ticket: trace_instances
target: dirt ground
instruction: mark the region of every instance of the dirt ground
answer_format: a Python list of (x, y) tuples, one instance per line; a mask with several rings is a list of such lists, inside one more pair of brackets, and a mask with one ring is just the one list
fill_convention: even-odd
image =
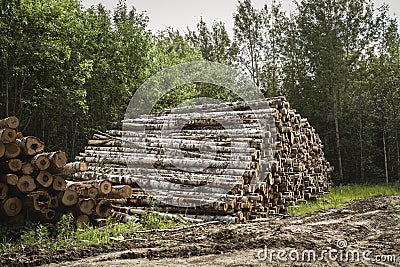
[(373, 197), (349, 204), (343, 208), (318, 212), (303, 217), (273, 218), (267, 221), (239, 225), (229, 224), (211, 224), (184, 230), (146, 234), (137, 234), (124, 241), (117, 241), (111, 244), (68, 250), (62, 250), (52, 253), (41, 250), (27, 250), (17, 254), (4, 254), (0, 256), (0, 266), (49, 266), (53, 267), (68, 266), (92, 266), (101, 267), (124, 266), (310, 266), (400, 266), (400, 196), (392, 197)]

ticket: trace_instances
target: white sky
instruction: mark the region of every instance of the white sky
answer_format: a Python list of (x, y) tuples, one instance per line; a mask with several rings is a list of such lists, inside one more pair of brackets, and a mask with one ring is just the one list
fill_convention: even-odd
[[(230, 36), (233, 32), (233, 14), (236, 10), (237, 0), (126, 0), (127, 4), (129, 8), (135, 6), (138, 11), (145, 11), (149, 17), (149, 28), (153, 31), (163, 30), (169, 26), (182, 32), (186, 32), (187, 27), (194, 30), (201, 16), (209, 24), (216, 20), (224, 22)], [(117, 0), (81, 0), (82, 4), (87, 7), (101, 3), (109, 10), (113, 10), (116, 6), (118, 2)], [(378, 6), (385, 2), (389, 4), (391, 13), (396, 13), (399, 23), (400, 21), (400, 0), (371, 0)], [(270, 4), (272, 0), (252, 0), (253, 6), (257, 8), (261, 7), (266, 3)], [(292, 0), (282, 0), (282, 5), (285, 10), (289, 10), (293, 7)]]

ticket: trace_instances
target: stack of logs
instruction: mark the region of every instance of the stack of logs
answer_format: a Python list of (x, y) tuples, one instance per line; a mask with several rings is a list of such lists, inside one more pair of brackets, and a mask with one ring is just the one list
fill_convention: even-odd
[(308, 121), (293, 110), (283, 96), (269, 99), (221, 104), (213, 104), (176, 108), (152, 115), (144, 115), (115, 124), (113, 129), (105, 133), (97, 132), (77, 159), (88, 163), (88, 171), (75, 173), (69, 177), (76, 180), (85, 181), (105, 179), (115, 185), (129, 185), (133, 191), (132, 196), (124, 200), (114, 201), (127, 216), (130, 210), (135, 210), (156, 207), (160, 212), (177, 213), (184, 213), (186, 217), (205, 220), (219, 220), (233, 222), (238, 222), (266, 217), (270, 214), (282, 214), (287, 212), (288, 207), (309, 200), (313, 200), (327, 192), (330, 184), (330, 176), (333, 169), (325, 159), (320, 138)]
[(33, 136), (23, 137), (22, 133), (17, 131), (19, 120), (15, 116), (0, 120), (0, 224), (21, 224), (27, 221), (32, 221), (48, 223), (57, 222), (63, 214), (71, 212), (79, 225), (86, 224), (90, 222), (94, 224), (103, 224), (106, 218), (112, 215), (119, 216), (113, 213), (109, 198), (123, 198), (128, 197), (133, 193), (130, 186), (114, 186), (108, 181), (92, 181), (81, 183), (66, 181), (65, 177), (79, 171), (87, 170), (87, 164), (83, 162), (67, 163), (67, 154), (61, 151), (44, 153), (45, 145), (41, 140)]

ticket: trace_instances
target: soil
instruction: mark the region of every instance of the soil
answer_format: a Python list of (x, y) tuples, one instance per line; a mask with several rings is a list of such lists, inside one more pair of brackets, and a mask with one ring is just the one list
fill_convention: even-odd
[[(139, 233), (122, 241), (116, 241), (110, 244), (52, 252), (36, 249), (27, 249), (18, 253), (0, 254), (0, 266), (83, 266), (109, 267), (116, 266), (400, 266), (400, 196), (378, 196), (351, 203), (342, 208), (316, 212), (310, 215), (298, 217), (272, 218), (266, 221), (243, 224), (209, 224), (176, 231), (145, 233)], [(313, 258), (312, 250), (315, 254)]]

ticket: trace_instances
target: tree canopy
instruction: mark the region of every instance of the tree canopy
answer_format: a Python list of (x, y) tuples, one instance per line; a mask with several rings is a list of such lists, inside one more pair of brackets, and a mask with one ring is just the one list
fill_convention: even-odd
[[(41, 137), (53, 149), (64, 149), (73, 157), (81, 150), (94, 129), (104, 130), (113, 122), (123, 119), (126, 107), (136, 90), (151, 76), (161, 70), (180, 63), (202, 60), (230, 65), (249, 75), (265, 96), (286, 95), (298, 112), (309, 119), (323, 139), (327, 156), (335, 167), (335, 179), (338, 183), (400, 180), (400, 147), (399, 143), (400, 115), (398, 111), (400, 100), (400, 44), (398, 22), (390, 14), (387, 5), (376, 7), (368, 0), (298, 0), (292, 13), (284, 13), (278, 0), (257, 10), (250, 0), (239, 0), (234, 15), (234, 35), (230, 37), (223, 22), (216, 21), (208, 26), (202, 18), (195, 29), (190, 29), (184, 34), (170, 28), (154, 34), (148, 28), (149, 17), (120, 1), (112, 13), (101, 5), (85, 9), (78, 0), (0, 0), (0, 117), (15, 115), (21, 118), (24, 133)], [(211, 84), (192, 84), (179, 87), (165, 95), (156, 105), (155, 110), (176, 106), (194, 97), (210, 97), (229, 101), (238, 99), (228, 90)]]

